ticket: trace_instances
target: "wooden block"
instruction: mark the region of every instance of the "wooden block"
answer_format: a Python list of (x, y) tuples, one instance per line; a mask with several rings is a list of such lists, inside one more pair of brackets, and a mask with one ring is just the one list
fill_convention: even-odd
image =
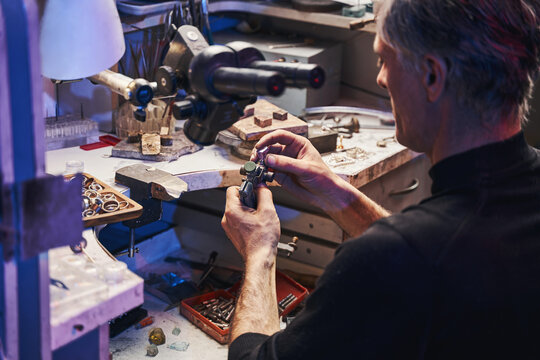
[[(269, 132), (279, 129), (287, 130), (296, 134), (306, 135), (308, 131), (307, 123), (303, 121), (291, 114), (288, 114), (287, 120), (278, 121), (274, 121), (271, 126), (262, 128), (256, 125), (251, 117), (242, 119), (233, 124), (228, 130), (240, 138), (245, 141), (256, 141)], [(274, 111), (280, 110), (280, 108), (263, 99), (259, 99), (253, 106), (255, 107), (255, 112), (257, 115), (268, 114), (271, 118)]]
[(160, 134), (160, 135), (164, 136), (162, 135), (168, 135), (169, 133), (169, 127), (161, 127)]
[(162, 146), (172, 146), (173, 142), (173, 138), (172, 135), (160, 135), (161, 145)]
[(161, 149), (161, 144), (160, 135), (156, 134), (143, 134), (141, 138), (141, 153), (144, 155), (157, 155), (160, 153)]
[(287, 120), (288, 116), (288, 112), (284, 110), (281, 109), (273, 111), (273, 119), (278, 120)]
[(244, 115), (239, 119), (243, 119), (254, 115), (255, 109), (253, 106), (249, 106), (244, 108)]
[(134, 131), (136, 132), (128, 132), (128, 136), (127, 141), (129, 143), (139, 143), (141, 140), (141, 133), (138, 131)]
[(257, 115), (255, 116), (254, 117), (254, 122), (257, 126), (262, 127), (267, 127), (272, 125), (272, 118), (267, 115)]

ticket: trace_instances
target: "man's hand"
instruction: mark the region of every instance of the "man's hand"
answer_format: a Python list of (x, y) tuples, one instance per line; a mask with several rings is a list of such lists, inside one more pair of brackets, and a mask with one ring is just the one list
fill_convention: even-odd
[(222, 221), (222, 225), (227, 235), (241, 255), (245, 263), (245, 277), (237, 301), (236, 309), (231, 328), (230, 341), (245, 333), (252, 332), (270, 335), (279, 330), (279, 321), (277, 303), (275, 276), (277, 245), (280, 235), (280, 224), (273, 204), (271, 191), (263, 185), (256, 189), (258, 207), (254, 210), (241, 204), (238, 187), (231, 187), (227, 189), (227, 199), (225, 212)]
[(389, 213), (327, 167), (320, 155), (308, 139), (283, 130), (277, 130), (262, 137), (256, 145), (251, 158), (255, 158), (257, 149), (268, 146), (270, 150), (266, 158), (266, 165), (276, 171), (275, 180), (287, 190), (303, 201), (320, 208), (336, 221), (340, 226), (351, 237), (361, 235), (375, 220), (389, 215)]
[(238, 190), (238, 187), (231, 187), (227, 189), (227, 198), (225, 211), (222, 221), (222, 226), (228, 236), (246, 263), (252, 260), (256, 261), (273, 262), (277, 252), (277, 245), (280, 235), (280, 225), (272, 199), (272, 194), (266, 186), (261, 186), (255, 189), (258, 200), (258, 205), (256, 210), (248, 208), (241, 203)]
[(336, 184), (341, 180), (336, 174), (331, 171), (323, 161), (319, 153), (308, 139), (284, 130), (277, 130), (262, 137), (256, 145), (252, 155), (253, 160), (256, 156), (256, 151), (266, 146), (270, 149), (266, 159), (266, 165), (276, 171), (275, 179), (283, 188), (292, 193), (301, 200), (326, 210), (333, 205), (337, 188)]

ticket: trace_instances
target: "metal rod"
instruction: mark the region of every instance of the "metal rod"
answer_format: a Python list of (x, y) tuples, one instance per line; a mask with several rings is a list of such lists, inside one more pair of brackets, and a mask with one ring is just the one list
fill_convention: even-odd
[(93, 82), (104, 85), (110, 88), (114, 92), (123, 96), (126, 100), (130, 99), (129, 89), (128, 88), (129, 84), (133, 81), (133, 79), (122, 74), (118, 73), (108, 70), (103, 71), (88, 78)]
[(55, 82), (55, 96), (56, 100), (55, 111), (55, 121), (58, 122), (59, 112), (60, 111), (59, 106), (59, 82)]
[(130, 238), (129, 251), (128, 256), (130, 257), (134, 257), (135, 251), (135, 228), (130, 228)]

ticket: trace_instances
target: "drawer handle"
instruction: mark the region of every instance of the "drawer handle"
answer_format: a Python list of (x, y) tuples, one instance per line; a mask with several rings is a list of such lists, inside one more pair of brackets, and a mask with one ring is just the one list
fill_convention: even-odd
[(416, 178), (415, 177), (412, 181), (411, 185), (403, 189), (399, 190), (392, 190), (389, 194), (389, 196), (403, 195), (408, 193), (412, 192), (418, 188), (420, 181)]

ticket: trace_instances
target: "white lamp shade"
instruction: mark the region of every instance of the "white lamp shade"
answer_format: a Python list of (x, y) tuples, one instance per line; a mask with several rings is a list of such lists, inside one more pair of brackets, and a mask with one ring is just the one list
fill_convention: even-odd
[(116, 7), (115, 0), (47, 0), (41, 23), (40, 42), (40, 47), (42, 63), (42, 74), (50, 79), (63, 80), (70, 80), (83, 78), (94, 75), (113, 66), (124, 54), (125, 46), (121, 22)]

